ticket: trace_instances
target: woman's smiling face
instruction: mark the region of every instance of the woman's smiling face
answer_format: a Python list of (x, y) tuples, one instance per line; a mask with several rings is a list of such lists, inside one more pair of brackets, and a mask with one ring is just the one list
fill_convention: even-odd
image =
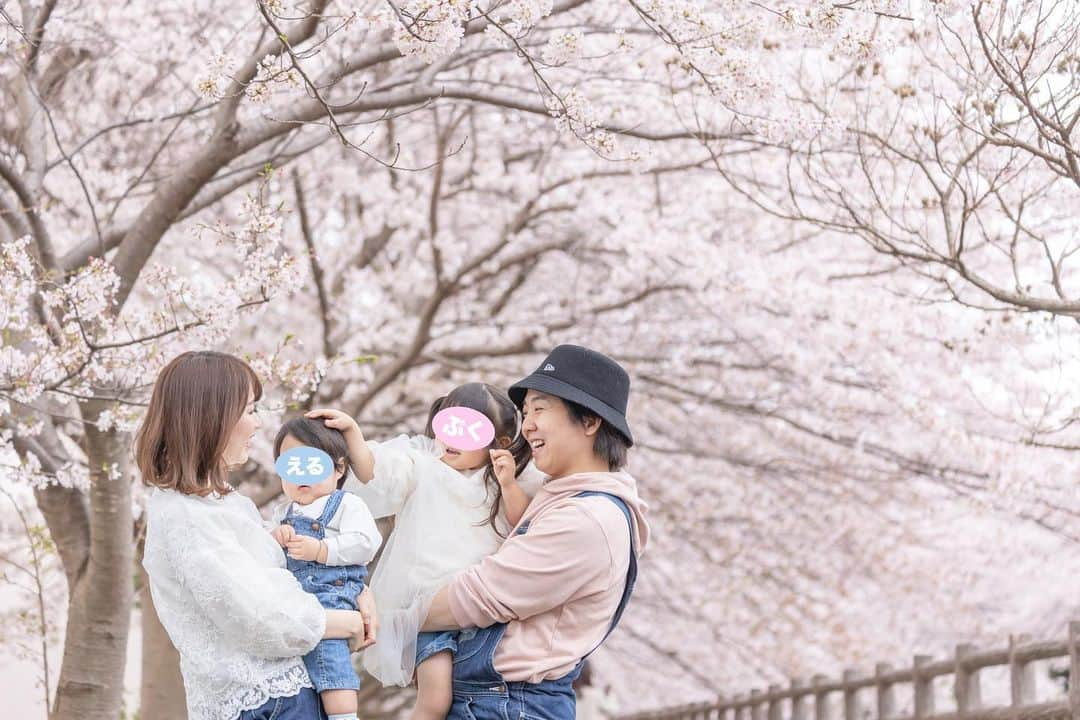
[(248, 401), (239, 420), (233, 428), (223, 454), (223, 459), (227, 467), (235, 467), (241, 465), (247, 461), (252, 441), (257, 430), (262, 426), (256, 412), (256, 403), (254, 393), (249, 393)]

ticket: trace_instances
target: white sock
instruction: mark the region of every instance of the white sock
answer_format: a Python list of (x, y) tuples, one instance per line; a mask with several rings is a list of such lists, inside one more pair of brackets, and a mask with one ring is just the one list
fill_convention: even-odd
[(346, 713), (344, 714), (332, 714), (328, 715), (328, 720), (358, 720), (358, 717), (356, 713)]

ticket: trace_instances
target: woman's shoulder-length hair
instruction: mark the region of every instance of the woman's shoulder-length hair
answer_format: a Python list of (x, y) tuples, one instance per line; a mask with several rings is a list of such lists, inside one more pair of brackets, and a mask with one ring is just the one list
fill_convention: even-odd
[(257, 400), (262, 396), (262, 385), (248, 363), (231, 355), (210, 351), (185, 352), (174, 359), (157, 375), (146, 415), (136, 435), (135, 458), (145, 486), (175, 490), (184, 494), (205, 496), (215, 492), (223, 495), (231, 492), (224, 455), (232, 430), (241, 417), (252, 396)]

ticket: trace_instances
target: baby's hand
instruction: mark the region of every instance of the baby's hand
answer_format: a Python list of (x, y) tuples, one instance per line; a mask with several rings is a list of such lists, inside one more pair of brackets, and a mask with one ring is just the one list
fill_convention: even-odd
[(286, 546), (289, 557), (297, 560), (314, 561), (318, 561), (320, 552), (322, 545), (320, 541), (312, 537), (300, 535), (295, 535), (292, 539), (287, 542)]
[(278, 526), (271, 531), (272, 536), (282, 547), (286, 547), (289, 542), (295, 537), (295, 530), (291, 525), (283, 524)]
[(363, 435), (358, 425), (354, 419), (346, 413), (335, 409), (316, 409), (306, 413), (305, 417), (313, 419), (320, 418), (324, 418), (324, 422), (326, 426), (341, 431), (347, 441), (355, 437), (363, 441)]
[(515, 481), (516, 462), (513, 456), (508, 450), (500, 449), (490, 451), (493, 469), (501, 487), (505, 487)]

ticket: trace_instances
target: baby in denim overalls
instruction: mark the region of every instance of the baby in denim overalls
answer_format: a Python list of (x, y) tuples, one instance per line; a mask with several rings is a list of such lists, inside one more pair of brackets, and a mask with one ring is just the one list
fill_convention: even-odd
[[(288, 569), (296, 576), (304, 590), (315, 595), (326, 609), (356, 610), (356, 599), (363, 589), (369, 563), (378, 551), (382, 540), (371, 513), (363, 499), (341, 490), (349, 471), (348, 446), (342, 433), (317, 420), (297, 418), (287, 422), (279, 431), (274, 444), (275, 459), (283, 452), (299, 446), (314, 447), (327, 453), (335, 462), (335, 469), (326, 480), (310, 485), (301, 485), (283, 481), (283, 490), (291, 501), (275, 511), (273, 536), (286, 551)], [(347, 639), (322, 640), (303, 660), (329, 720), (357, 720), (357, 694), (359, 679), (353, 667)]]

